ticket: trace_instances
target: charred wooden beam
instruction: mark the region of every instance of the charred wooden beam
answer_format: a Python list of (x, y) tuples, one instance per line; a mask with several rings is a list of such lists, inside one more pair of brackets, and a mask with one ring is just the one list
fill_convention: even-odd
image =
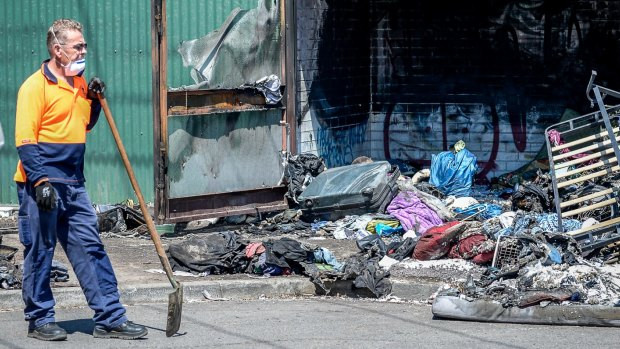
[(281, 104), (275, 105), (268, 105), (265, 101), (265, 97), (259, 92), (251, 87), (246, 89), (203, 90), (171, 91), (168, 92), (168, 116), (196, 115), (214, 113), (256, 110), (263, 110), (276, 107), (281, 107)]

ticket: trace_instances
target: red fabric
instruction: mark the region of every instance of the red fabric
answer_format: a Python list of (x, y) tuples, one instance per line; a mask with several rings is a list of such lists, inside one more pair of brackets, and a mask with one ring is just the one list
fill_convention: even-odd
[[(487, 241), (487, 237), (482, 234), (474, 234), (462, 239), (457, 243), (452, 246), (448, 255), (449, 258), (470, 259), (477, 264), (483, 264), (492, 260), (495, 250), (487, 251), (490, 247), (481, 247), (484, 251), (481, 253), (474, 251), (477, 248), (481, 248), (480, 246)], [(475, 254), (473, 259), (471, 254)]]
[(414, 250), (412, 257), (418, 260), (429, 260), (440, 259), (449, 252), (453, 242), (454, 234), (446, 234), (446, 230), (461, 223), (456, 221), (454, 222), (449, 222), (443, 225), (433, 227), (427, 230), (424, 235), (421, 236)]
[(477, 264), (484, 264), (488, 263), (492, 261), (494, 255), (494, 251), (492, 251), (488, 252), (479, 254), (472, 259), (473, 262)]

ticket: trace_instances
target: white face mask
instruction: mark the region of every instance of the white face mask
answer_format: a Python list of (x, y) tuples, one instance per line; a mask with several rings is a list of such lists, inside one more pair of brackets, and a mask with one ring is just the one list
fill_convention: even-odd
[(63, 66), (64, 74), (67, 76), (75, 76), (79, 74), (85, 70), (86, 63), (84, 58), (74, 61), (70, 61), (70, 63), (66, 65), (67, 66), (60, 64)]

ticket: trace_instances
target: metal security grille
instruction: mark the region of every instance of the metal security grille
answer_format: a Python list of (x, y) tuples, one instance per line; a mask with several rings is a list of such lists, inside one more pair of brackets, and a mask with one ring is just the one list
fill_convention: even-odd
[(497, 242), (493, 260), (492, 262), (492, 266), (499, 269), (509, 269), (512, 267), (519, 267), (519, 256), (523, 248), (523, 244), (516, 238), (509, 236), (498, 236)]
[[(598, 111), (560, 122), (546, 129), (546, 138), (559, 230), (563, 232), (562, 220), (572, 218), (583, 220), (587, 218), (595, 218), (599, 223), (566, 233), (578, 241), (585, 253), (613, 243), (620, 240), (620, 216), (618, 206), (618, 193), (620, 189), (620, 167), (618, 163), (620, 152), (618, 145), (620, 138), (620, 130), (618, 120), (620, 113), (620, 105), (606, 106), (602, 100), (608, 95), (620, 99), (620, 93), (594, 84), (597, 72), (593, 71), (586, 92), (592, 106), (598, 105)], [(594, 100), (589, 96), (594, 93)]]

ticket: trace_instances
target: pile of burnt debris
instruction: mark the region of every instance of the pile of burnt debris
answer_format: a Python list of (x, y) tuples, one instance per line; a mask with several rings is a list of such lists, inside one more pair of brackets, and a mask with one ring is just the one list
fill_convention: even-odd
[[(560, 229), (557, 212), (553, 212), (554, 194), (551, 175), (538, 169), (511, 173), (484, 185), (474, 185), (477, 158), (465, 148), (464, 142), (458, 142), (452, 149), (433, 157), (431, 168), (404, 175), (399, 167), (384, 161), (374, 162), (367, 158), (355, 164), (326, 170), (321, 158), (310, 154), (303, 154), (289, 158), (290, 165), (287, 170), (289, 210), (265, 217), (239, 216), (208, 222), (210, 234), (193, 234), (191, 238), (171, 245), (168, 252), (175, 269), (203, 275), (227, 273), (247, 273), (273, 276), (294, 274), (307, 275), (323, 289), (330, 290), (324, 281), (353, 280), (353, 287), (368, 289), (373, 296), (389, 295), (389, 268), (405, 259), (432, 260), (455, 258), (467, 260), (487, 268), (482, 277), (461, 280), (443, 291), (474, 299), (493, 299), (507, 307), (536, 305), (544, 302), (619, 305), (620, 290), (614, 272), (620, 250), (620, 234), (614, 231), (598, 235), (589, 230), (587, 239), (576, 240), (571, 233), (586, 229), (612, 217), (614, 212), (599, 209), (583, 210), (573, 219), (562, 219)], [(324, 239), (329, 238), (355, 240), (359, 250), (357, 255), (338, 261), (328, 249), (299, 242), (297, 238)], [(586, 196), (620, 182), (620, 177), (601, 177), (560, 192), (567, 199)], [(584, 201), (579, 207), (593, 206), (593, 201)], [(537, 295), (528, 299), (532, 291)]]
[[(588, 97), (593, 90), (600, 110), (578, 117), (563, 119), (545, 131), (547, 153), (515, 171), (475, 186), (478, 160), (461, 139), (447, 150), (432, 156), (430, 168), (414, 171), (409, 166), (359, 157), (351, 165), (328, 169), (321, 158), (311, 154), (288, 156), (284, 174), (289, 210), (269, 216), (238, 216), (200, 224), (209, 227), (209, 234), (195, 234), (190, 238), (170, 245), (168, 252), (175, 269), (205, 275), (216, 273), (248, 273), (274, 276), (294, 273), (308, 276), (324, 289), (326, 280), (354, 280), (354, 285), (370, 290), (372, 295), (381, 296), (390, 293), (389, 268), (407, 259), (422, 261), (462, 259), (483, 267), (484, 273), (470, 276), (447, 286), (438, 297), (451, 297), (468, 302), (476, 300), (491, 302), (505, 309), (519, 309), (550, 304), (582, 304), (615, 307), (620, 305), (618, 266), (620, 254), (620, 210), (617, 197), (620, 186), (619, 148), (620, 130), (617, 126), (620, 106), (608, 106), (601, 100), (607, 96), (620, 99), (620, 93), (594, 84), (594, 71), (587, 89)], [(327, 248), (300, 243), (298, 238), (355, 240), (359, 250), (357, 254), (339, 262)], [(118, 210), (109, 216), (120, 217), (124, 214)]]
[[(15, 256), (19, 249), (15, 247), (2, 244), (3, 236), (4, 235), (0, 234), (0, 289), (17, 289), (21, 288), (22, 280), (23, 263), (18, 263)], [(69, 280), (69, 272), (67, 266), (53, 259), (50, 274), (50, 280), (54, 282), (65, 282)]]
[(18, 249), (14, 247), (8, 246), (2, 244), (2, 235), (0, 235), (0, 289), (6, 289), (19, 288), (21, 284), (21, 275), (20, 270), (14, 261), (14, 257), (18, 250)]

